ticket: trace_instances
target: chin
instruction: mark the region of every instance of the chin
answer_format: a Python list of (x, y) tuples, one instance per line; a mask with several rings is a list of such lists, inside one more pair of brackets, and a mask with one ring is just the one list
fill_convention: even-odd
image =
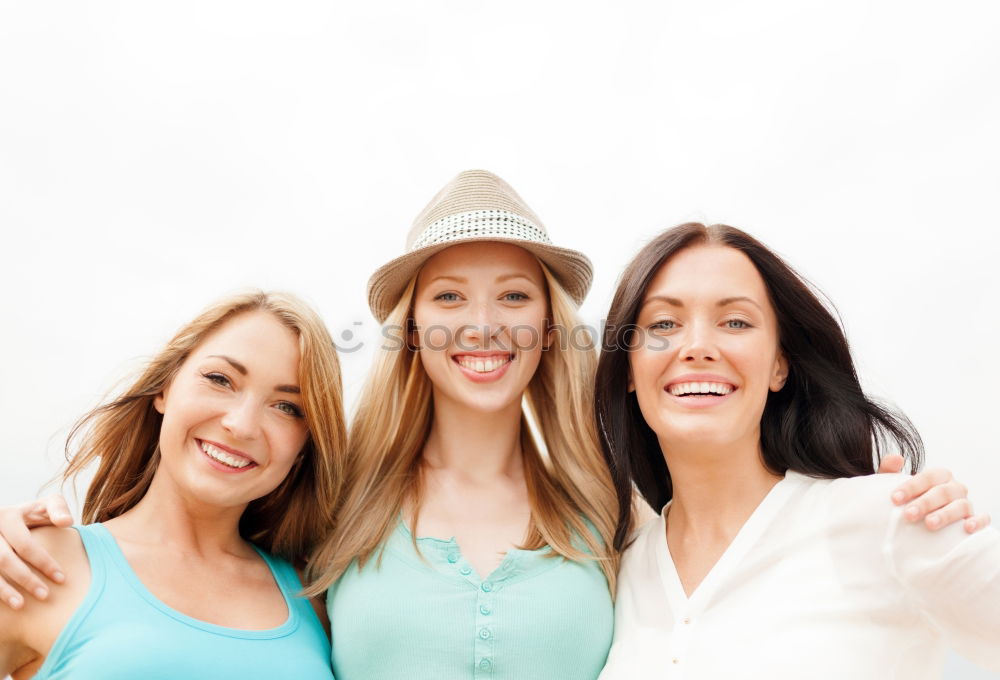
[(720, 423), (701, 422), (688, 424), (684, 426), (679, 426), (675, 423), (659, 431), (658, 436), (661, 441), (669, 445), (718, 447), (732, 444), (735, 440), (732, 434), (732, 428)]

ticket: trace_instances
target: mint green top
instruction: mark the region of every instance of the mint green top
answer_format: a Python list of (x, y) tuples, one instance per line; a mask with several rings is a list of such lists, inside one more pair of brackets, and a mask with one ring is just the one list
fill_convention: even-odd
[(605, 576), (595, 561), (574, 562), (552, 555), (549, 547), (534, 551), (511, 549), (497, 569), (482, 580), (462, 556), (455, 539), (418, 538), (419, 555), (407, 526), (401, 522), (387, 540), (381, 562), (373, 557), (362, 570), (353, 565), (329, 591), (327, 601), (332, 627), (332, 663), (337, 680), (405, 679), (410, 680), (592, 680), (598, 677), (606, 659), (613, 633), (613, 608)]
[(194, 619), (172, 609), (155, 597), (142, 583), (128, 563), (112, 535), (102, 524), (73, 527), (80, 533), (90, 565), (91, 581), (87, 594), (58, 637), (35, 679), (112, 680), (171, 680), (179, 678), (198, 680), (295, 678), (299, 680), (333, 680), (329, 666), (329, 641), (309, 601), (295, 595), (302, 588), (293, 566), (258, 549), (285, 598), (289, 616), (280, 627), (264, 630), (246, 630), (223, 627)]

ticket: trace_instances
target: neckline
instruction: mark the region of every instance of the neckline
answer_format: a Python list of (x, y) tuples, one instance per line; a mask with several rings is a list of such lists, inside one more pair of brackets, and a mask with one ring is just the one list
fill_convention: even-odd
[(665, 516), (669, 503), (664, 508), (655, 524), (657, 529), (653, 538), (657, 543), (655, 551), (661, 579), (671, 606), (677, 617), (680, 613), (704, 608), (720, 585), (753, 546), (785, 503), (799, 482), (799, 476), (789, 471), (768, 492), (749, 516), (717, 561), (690, 595), (685, 593), (666, 539), (666, 523)]
[(207, 632), (232, 638), (253, 639), (271, 639), (285, 636), (297, 629), (299, 622), (296, 610), (285, 588), (281, 586), (282, 581), (272, 557), (255, 545), (251, 544), (267, 565), (275, 585), (279, 590), (285, 603), (288, 614), (285, 621), (279, 626), (267, 629), (244, 629), (227, 627), (197, 619), (172, 608), (161, 600), (145, 586), (131, 566), (112, 533), (101, 522), (92, 525), (105, 544), (112, 560), (126, 581), (138, 595), (155, 608), (181, 623)]
[[(425, 536), (414, 537), (404, 518), (400, 517), (396, 531), (410, 545), (414, 540), (423, 547), (430, 547), (438, 559), (438, 563), (457, 568), (460, 575), (465, 579), (477, 585), (484, 583), (494, 583), (508, 578), (526, 569), (516, 570), (514, 566), (519, 566), (523, 560), (546, 555), (552, 551), (551, 546), (546, 545), (536, 550), (527, 550), (511, 546), (505, 553), (498, 565), (485, 576), (481, 576), (472, 564), (467, 561), (462, 553), (461, 548), (454, 536), (447, 539)], [(554, 565), (557, 561), (551, 560)]]

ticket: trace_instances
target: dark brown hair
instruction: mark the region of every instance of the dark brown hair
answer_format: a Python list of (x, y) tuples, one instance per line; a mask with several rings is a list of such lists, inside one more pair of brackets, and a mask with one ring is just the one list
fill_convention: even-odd
[(869, 399), (862, 391), (845, 334), (835, 315), (825, 306), (807, 282), (771, 250), (746, 233), (729, 226), (686, 223), (663, 232), (644, 247), (625, 269), (608, 313), (596, 379), (595, 409), (603, 451), (614, 478), (619, 504), (620, 517), (615, 536), (615, 548), (624, 549), (632, 526), (631, 510), (636, 488), (653, 509), (659, 512), (672, 496), (672, 482), (655, 433), (643, 419), (635, 394), (628, 391), (629, 355), (636, 319), (651, 280), (671, 257), (689, 246), (715, 244), (734, 248), (747, 256), (761, 275), (776, 313), (780, 348), (789, 362), (789, 374), (783, 389), (768, 394), (760, 425), (763, 463), (778, 475), (790, 469), (814, 477), (833, 478), (872, 474), (887, 442), (892, 441), (916, 472), (923, 460), (923, 443), (910, 421)]

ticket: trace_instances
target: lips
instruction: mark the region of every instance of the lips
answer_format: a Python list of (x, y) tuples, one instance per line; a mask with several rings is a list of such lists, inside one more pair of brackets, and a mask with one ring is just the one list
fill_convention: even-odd
[(692, 407), (703, 407), (712, 406), (726, 400), (733, 393), (738, 390), (737, 386), (722, 376), (707, 374), (687, 374), (671, 380), (663, 390), (679, 403)]
[(468, 353), (453, 355), (452, 360), (463, 374), (474, 382), (483, 383), (498, 380), (506, 373), (515, 357), (509, 353), (495, 353), (484, 352), (480, 353)]
[(257, 467), (257, 463), (244, 453), (216, 442), (212, 442), (205, 440), (197, 440), (200, 449), (214, 468), (229, 472), (242, 472)]

